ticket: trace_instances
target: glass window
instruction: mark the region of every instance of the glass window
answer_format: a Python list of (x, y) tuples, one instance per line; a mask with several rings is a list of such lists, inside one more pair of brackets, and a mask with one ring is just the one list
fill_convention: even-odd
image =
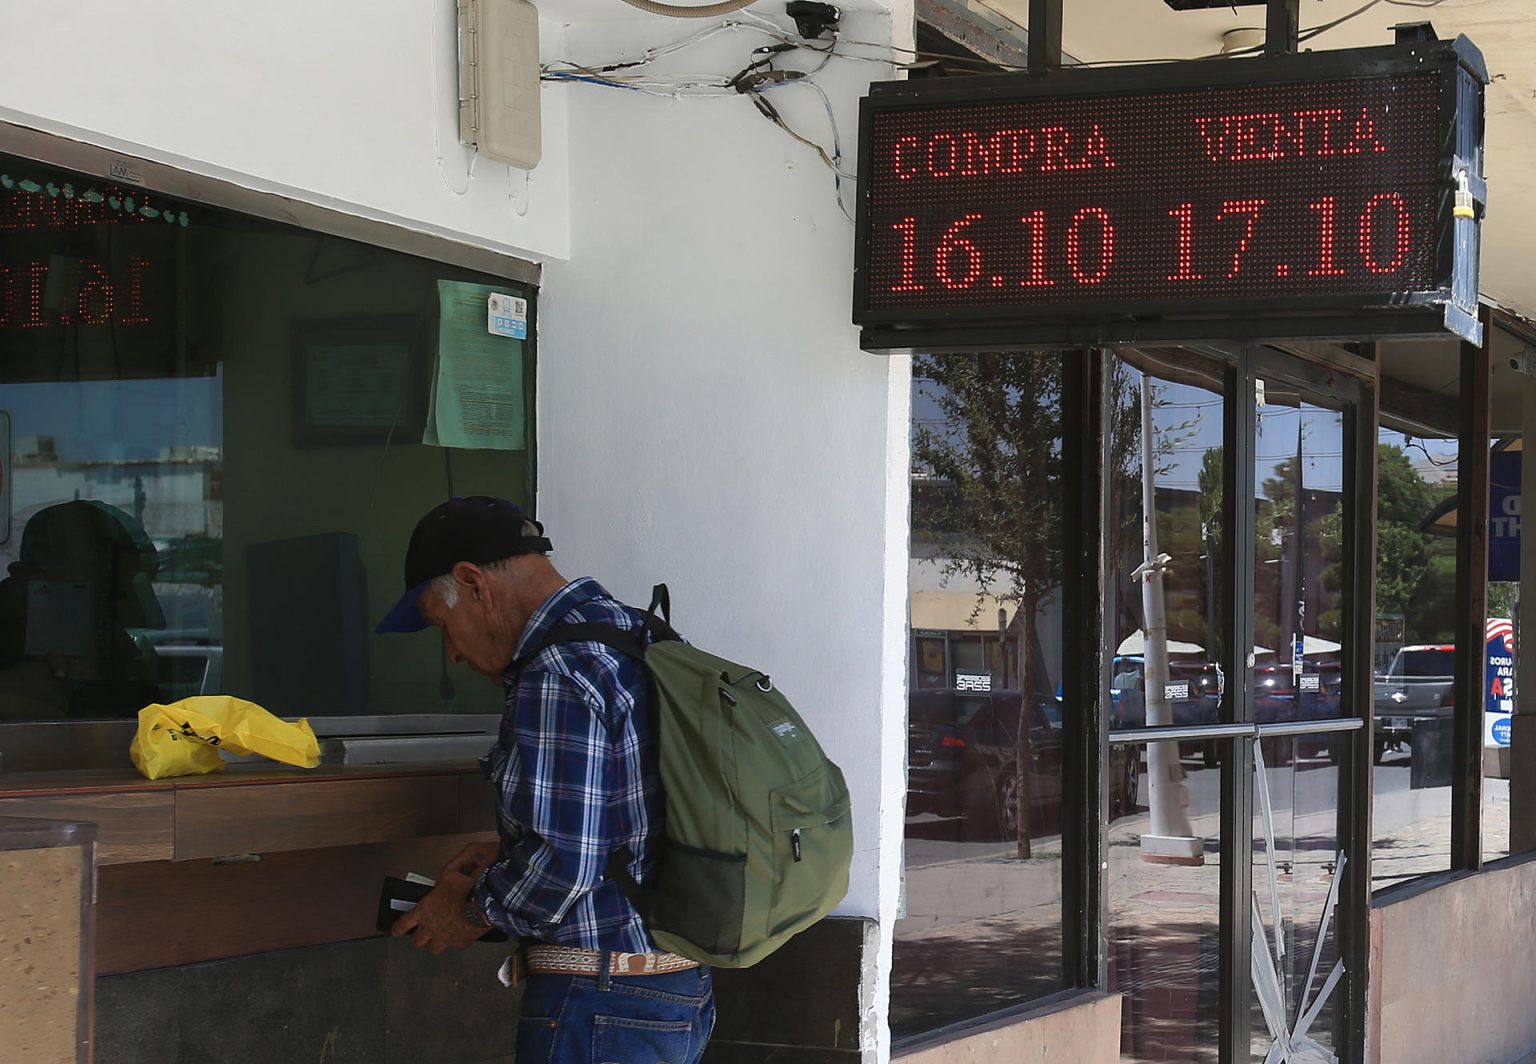
[[(1493, 860), (1516, 852), (1511, 835), (1511, 777), (1517, 762), (1511, 756), (1512, 715), (1517, 703), (1516, 675), (1522, 629), (1519, 623), (1519, 581), (1498, 581), (1490, 582), (1486, 646), (1484, 723), (1483, 732), (1485, 778), (1483, 791), (1482, 844), (1484, 860)], [(1501, 473), (1496, 464), (1494, 474), (1496, 485)], [(1520, 493), (1517, 479), (1513, 490)]]
[[(1482, 847), (1484, 860), (1494, 860), (1529, 847), (1529, 841), (1512, 839), (1511, 804), (1512, 778), (1520, 761), (1512, 757), (1513, 715), (1519, 706), (1516, 679), (1520, 649), (1525, 632), (1520, 621), (1520, 562), (1523, 437), (1507, 437), (1495, 441), (1490, 458), (1490, 534), (1486, 658), (1481, 670), (1484, 680), (1483, 718), (1484, 778), (1482, 816)], [(1525, 791), (1524, 779), (1514, 789)]]
[[(897, 1039), (981, 1015), (1062, 989), (1062, 722), (1058, 694), (1061, 677), (1061, 357), (1053, 354), (953, 355), (917, 359), (913, 385), (911, 618), (918, 683), (910, 693), (904, 913), (895, 930), (890, 1022)], [(950, 676), (942, 689), (927, 686), (944, 662), (937, 643), (947, 640)]]
[[(1106, 707), (1112, 729), (1220, 722), (1226, 679), (1222, 665), (1225, 638), (1220, 621), (1220, 605), (1229, 591), (1222, 559), (1222, 502), (1225, 474), (1223, 369), (1180, 351), (1122, 351), (1112, 365), (1113, 412), (1110, 457), (1112, 544), (1115, 573), (1110, 612), (1112, 647), (1110, 704)], [(1214, 765), (1214, 748), (1190, 744), (1184, 753)]]
[[(284, 716), (500, 710), (495, 687), (447, 672), (435, 639), (376, 641), (372, 627), (400, 591), (404, 546), (417, 516), (449, 495), (481, 493), (530, 500), (533, 355), (523, 340), (488, 334), (488, 293), (533, 296), (506, 280), (0, 156), (0, 428), (7, 429), (0, 595), (0, 720), (127, 717), (147, 703), (218, 692), (246, 697)], [(442, 418), (427, 418), (441, 336), (459, 329), (448, 352), (482, 356), (474, 408), (441, 402)], [(424, 446), (429, 424), (444, 442), (494, 443), (498, 449)]]
[(1342, 411), (1315, 406), (1301, 398), (1294, 387), (1260, 377), (1256, 393), (1255, 471), (1255, 577), (1253, 671), (1254, 718), (1262, 724), (1333, 718), (1341, 716), (1340, 683), (1344, 595), (1342, 553), (1344, 422)]
[(941, 632), (938, 636), (914, 633), (914, 687), (920, 689), (935, 689), (947, 686), (948, 668), (946, 662), (946, 641)]
[(1395, 412), (1384, 406), (1378, 440), (1378, 501), (1374, 710), (1376, 768), (1373, 775), (1373, 886), (1379, 888), (1450, 867), (1451, 772), (1455, 618), (1461, 607), (1456, 599), (1455, 510), (1459, 446), (1452, 425), (1444, 425), (1440, 437), (1388, 427)]
[[(1220, 918), (1220, 773), (1220, 769), (1191, 775), (1186, 793), (1188, 833), (1199, 845), (1177, 857), (1160, 854), (1146, 844), (1151, 823), (1147, 813), (1116, 820), (1108, 830), (1108, 868), (1110, 973), (1108, 991), (1122, 993), (1121, 1060), (1165, 1064), (1213, 1064), (1218, 1059), (1220, 1039), (1219, 938)], [(1152, 756), (1149, 746), (1112, 746), (1112, 757), (1137, 765)], [(1221, 752), (1228, 753), (1235, 745), (1227, 740)]]
[(1296, 1039), (1305, 1038), (1330, 1055), (1346, 1041), (1340, 1037), (1341, 1005), (1345, 990), (1337, 943), (1339, 873), (1348, 856), (1339, 845), (1340, 766), (1333, 754), (1349, 734), (1334, 733), (1269, 739), (1261, 749), (1278, 751), (1278, 758), (1266, 753), (1262, 775), (1254, 764), (1254, 898), (1265, 937), (1256, 943), (1251, 1030), (1254, 1063), (1268, 1060), (1276, 1042), (1285, 1034), (1296, 1048), (1306, 1048)]

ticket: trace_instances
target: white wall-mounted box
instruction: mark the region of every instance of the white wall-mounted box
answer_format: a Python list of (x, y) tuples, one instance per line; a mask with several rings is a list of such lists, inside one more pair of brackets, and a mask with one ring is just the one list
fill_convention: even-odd
[(538, 10), (527, 0), (459, 0), (460, 112), (460, 140), (476, 146), (486, 157), (523, 169), (534, 169), (541, 157), (540, 76)]

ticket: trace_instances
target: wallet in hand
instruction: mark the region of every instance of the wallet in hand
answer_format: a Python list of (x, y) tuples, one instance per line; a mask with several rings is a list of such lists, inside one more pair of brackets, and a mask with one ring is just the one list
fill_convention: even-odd
[[(399, 917), (410, 910), (435, 887), (434, 883), (417, 878), (406, 879), (391, 876), (385, 878), (381, 889), (376, 926), (379, 932), (389, 934)], [(477, 941), (491, 943), (507, 941), (507, 935), (499, 929), (493, 928)]]

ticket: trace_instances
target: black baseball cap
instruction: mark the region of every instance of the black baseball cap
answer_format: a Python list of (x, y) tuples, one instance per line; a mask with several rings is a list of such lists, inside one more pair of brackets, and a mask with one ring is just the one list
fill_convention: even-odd
[[(419, 631), (429, 626), (418, 610), (420, 596), (434, 579), (451, 571), (458, 562), (486, 565), (513, 556), (551, 551), (552, 547), (540, 523), (529, 518), (518, 505), (507, 500), (485, 496), (456, 497), (433, 508), (415, 526), (404, 561), (405, 593), (375, 629), (378, 634)], [(530, 520), (540, 533), (537, 537), (524, 535), (523, 525)]]

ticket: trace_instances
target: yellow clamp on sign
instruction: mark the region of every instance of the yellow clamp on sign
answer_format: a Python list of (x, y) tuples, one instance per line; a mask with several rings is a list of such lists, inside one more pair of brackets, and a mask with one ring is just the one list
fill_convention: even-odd
[(1453, 206), (1453, 217), (1458, 218), (1476, 219), (1475, 210), (1469, 175), (1466, 170), (1461, 170), (1456, 173), (1457, 186), (1454, 197)]
[(228, 696), (195, 696), (168, 705), (152, 704), (139, 711), (137, 731), (130, 745), (130, 756), (137, 770), (149, 780), (223, 770), (221, 748), (237, 756), (254, 754), (299, 767), (312, 768), (319, 764), (318, 742), (306, 719), (287, 723), (255, 703)]

